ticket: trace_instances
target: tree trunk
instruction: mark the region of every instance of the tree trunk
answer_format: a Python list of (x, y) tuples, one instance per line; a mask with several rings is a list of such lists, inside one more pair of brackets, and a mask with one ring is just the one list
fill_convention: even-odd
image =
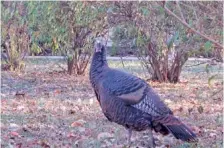
[(84, 74), (91, 57), (89, 54), (85, 54), (82, 58), (82, 55), (80, 53), (76, 52), (75, 52), (73, 56), (68, 58), (67, 64), (68, 66), (68, 71), (69, 75), (72, 75), (74, 73), (77, 75), (82, 75)]
[(69, 76), (70, 74), (71, 76), (73, 72), (74, 60), (74, 56), (70, 57), (69, 57), (67, 61), (68, 69)]
[[(169, 52), (165, 52), (162, 56), (157, 54), (156, 50), (157, 52), (156, 46), (152, 46), (154, 45), (150, 43), (148, 47), (149, 55), (149, 57), (148, 62), (150, 63), (152, 70), (151, 75), (152, 73), (152, 79), (153, 81), (164, 82), (176, 83), (179, 82), (179, 79), (182, 68), (184, 64), (187, 60), (188, 59), (187, 52), (184, 52), (184, 49), (183, 49), (179, 51), (176, 50), (176, 53), (174, 57), (174, 60), (169, 60), (168, 57)], [(165, 50), (167, 49), (162, 49)], [(171, 65), (170, 67), (168, 66)]]

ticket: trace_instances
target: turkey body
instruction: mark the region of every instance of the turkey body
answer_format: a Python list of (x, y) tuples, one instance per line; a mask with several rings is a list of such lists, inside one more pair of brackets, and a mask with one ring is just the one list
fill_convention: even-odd
[(95, 47), (95, 52), (92, 61), (90, 71), (90, 80), (94, 90), (103, 112), (109, 121), (125, 126), (127, 129), (132, 130), (140, 131), (148, 129), (152, 129), (156, 132), (166, 135), (171, 132), (176, 138), (185, 141), (197, 141), (196, 135), (185, 125), (181, 121), (175, 117), (172, 112), (160, 99), (156, 92), (143, 80), (133, 75), (114, 69), (108, 67), (104, 46), (99, 42)]

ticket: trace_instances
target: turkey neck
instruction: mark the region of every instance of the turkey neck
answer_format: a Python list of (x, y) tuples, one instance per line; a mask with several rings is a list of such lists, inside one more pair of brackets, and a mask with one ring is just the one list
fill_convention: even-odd
[(101, 74), (105, 68), (108, 68), (108, 62), (107, 64), (105, 49), (103, 49), (102, 52), (96, 52), (94, 53), (90, 69), (90, 79), (92, 83), (96, 83), (97, 79), (101, 77), (102, 76)]

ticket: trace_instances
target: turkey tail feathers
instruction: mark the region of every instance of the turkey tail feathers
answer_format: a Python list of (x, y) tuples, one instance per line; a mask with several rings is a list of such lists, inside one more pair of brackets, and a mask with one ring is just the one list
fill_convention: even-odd
[(197, 142), (198, 140), (196, 136), (186, 125), (182, 124), (180, 125), (170, 125), (166, 126), (171, 133), (178, 139), (183, 140), (181, 141), (193, 142)]
[(169, 115), (164, 117), (159, 117), (153, 121), (158, 122), (160, 123), (168, 129), (174, 136), (174, 137), (183, 141), (190, 142), (197, 142), (198, 140), (196, 134), (191, 131), (193, 130), (191, 130), (184, 124), (178, 119), (172, 115)]

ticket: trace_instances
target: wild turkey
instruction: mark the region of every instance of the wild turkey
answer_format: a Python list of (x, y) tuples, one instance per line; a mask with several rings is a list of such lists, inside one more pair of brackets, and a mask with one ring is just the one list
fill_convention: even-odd
[(158, 132), (164, 135), (171, 133), (178, 139), (185, 141), (192, 142), (196, 142), (197, 140), (196, 135), (185, 125), (181, 121), (175, 117), (170, 109), (161, 101), (159, 97), (147, 83), (143, 80), (135, 76), (115, 69), (109, 68), (106, 58), (106, 53), (104, 45), (100, 42), (96, 42), (94, 46), (95, 51), (93, 57), (90, 69), (90, 79), (93, 89), (94, 87), (95, 94), (104, 114), (109, 121), (117, 123), (124, 126), (128, 129), (128, 141), (130, 145), (131, 139), (132, 130), (140, 131), (144, 130), (149, 129), (151, 138), (150, 145), (152, 147), (154, 147), (153, 137), (152, 133), (152, 129), (156, 132)]

